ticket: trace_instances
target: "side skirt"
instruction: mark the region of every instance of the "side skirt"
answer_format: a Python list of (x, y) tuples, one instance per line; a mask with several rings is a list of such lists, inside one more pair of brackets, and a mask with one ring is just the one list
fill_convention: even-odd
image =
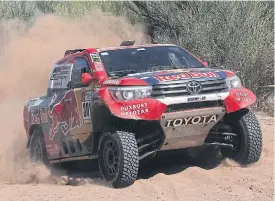
[(72, 157), (63, 158), (52, 160), (49, 161), (50, 164), (52, 164), (64, 162), (71, 161), (84, 160), (88, 160), (97, 159), (98, 157), (98, 155), (88, 155), (84, 156)]

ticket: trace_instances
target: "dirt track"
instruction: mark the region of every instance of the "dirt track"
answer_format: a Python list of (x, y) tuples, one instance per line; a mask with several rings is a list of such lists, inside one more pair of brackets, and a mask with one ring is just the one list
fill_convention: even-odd
[(130, 201), (135, 200), (186, 200), (207, 201), (230, 200), (239, 201), (237, 200), (248, 201), (254, 200), (261, 201), (269, 201), (273, 200), (273, 179), (274, 138), (274, 124), (272, 118), (258, 115), (262, 126), (264, 138), (264, 147), (262, 156), (260, 162), (248, 168), (237, 167), (232, 161), (223, 161), (218, 167), (208, 170), (198, 167), (193, 167), (184, 160), (178, 160), (178, 154), (169, 155), (170, 160), (173, 163), (169, 164), (165, 160), (168, 156), (157, 157), (159, 162), (147, 166), (147, 171), (141, 172), (139, 180), (132, 186), (126, 189), (115, 190), (105, 185), (103, 181), (93, 175), (88, 184), (77, 186), (46, 184), (35, 184), (22, 185), (0, 184), (0, 201), (17, 200), (15, 201), (56, 200), (72, 201), (75, 200), (102, 200), (106, 201), (111, 200), (126, 200)]

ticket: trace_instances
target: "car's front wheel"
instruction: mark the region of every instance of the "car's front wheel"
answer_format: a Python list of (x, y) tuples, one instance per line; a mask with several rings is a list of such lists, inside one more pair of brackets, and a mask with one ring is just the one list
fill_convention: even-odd
[(126, 132), (122, 131), (117, 131), (113, 133), (108, 132), (104, 133), (100, 140), (99, 149), (99, 167), (101, 174), (105, 180), (111, 183), (114, 188), (122, 188), (127, 187), (133, 184), (137, 177), (139, 165), (139, 160), (138, 149), (135, 137), (133, 133)]
[(243, 109), (241, 110), (229, 115), (226, 120), (228, 124), (232, 127), (233, 132), (237, 134), (236, 144), (234, 142), (234, 149), (221, 148), (221, 151), (224, 157), (227, 157), (232, 159), (241, 165), (249, 165), (257, 162), (260, 158), (262, 151), (262, 133), (260, 125), (256, 117), (252, 111), (248, 109)]

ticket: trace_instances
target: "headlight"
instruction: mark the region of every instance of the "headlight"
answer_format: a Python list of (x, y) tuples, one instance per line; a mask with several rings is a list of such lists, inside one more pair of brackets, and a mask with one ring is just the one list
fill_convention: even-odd
[(145, 98), (150, 96), (152, 91), (152, 87), (150, 86), (140, 86), (138, 87), (110, 87), (108, 88), (111, 95), (115, 98), (121, 101), (124, 100), (140, 99)]
[(241, 88), (242, 86), (242, 85), (241, 81), (238, 76), (235, 75), (226, 79), (227, 86), (230, 88)]

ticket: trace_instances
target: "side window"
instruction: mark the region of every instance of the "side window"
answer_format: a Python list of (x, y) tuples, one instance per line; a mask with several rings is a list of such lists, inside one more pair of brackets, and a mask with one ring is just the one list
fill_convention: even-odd
[(51, 73), (48, 85), (48, 95), (52, 95), (54, 93), (61, 93), (69, 89), (69, 86), (71, 75), (72, 64), (68, 63), (63, 64), (55, 65), (54, 65), (53, 69)]
[(82, 73), (91, 73), (91, 69), (89, 65), (87, 60), (85, 58), (81, 57), (76, 57), (75, 63), (73, 67), (72, 74), (71, 82), (72, 84), (72, 88), (76, 88), (83, 87), (82, 83), (81, 82), (81, 77)]

